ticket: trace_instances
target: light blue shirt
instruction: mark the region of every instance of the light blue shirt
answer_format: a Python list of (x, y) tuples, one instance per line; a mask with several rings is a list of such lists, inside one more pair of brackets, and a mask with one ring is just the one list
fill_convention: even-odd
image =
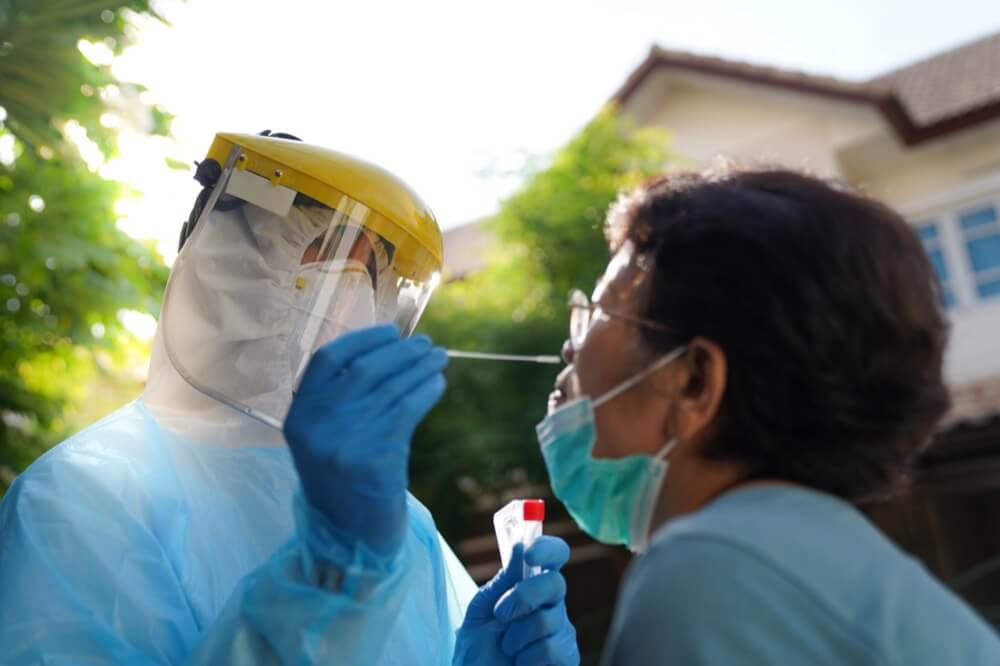
[(758, 485), (731, 491), (697, 512), (667, 524), (654, 535), (649, 552), (633, 561), (622, 589), (602, 663), (608, 665), (661, 664), (708, 665), (891, 665), (924, 666), (1000, 664), (1000, 641), (990, 626), (925, 570), (921, 564), (895, 547), (846, 501), (791, 485)]

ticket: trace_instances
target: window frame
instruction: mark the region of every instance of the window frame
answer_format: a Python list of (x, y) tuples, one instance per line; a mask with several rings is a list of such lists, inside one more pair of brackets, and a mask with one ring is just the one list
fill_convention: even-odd
[[(983, 270), (976, 270), (973, 265), (969, 244), (977, 240), (988, 238), (1000, 238), (1000, 194), (995, 198), (986, 200), (974, 205), (964, 206), (956, 211), (956, 223), (962, 238), (963, 250), (966, 257), (971, 280), (973, 284), (976, 299), (981, 302), (992, 302), (1000, 299), (1000, 295), (985, 297), (980, 295), (979, 288), (984, 284), (993, 283), (1000, 279), (1000, 265), (992, 266)], [(992, 208), (994, 220), (981, 228), (969, 228), (962, 224), (962, 218), (982, 211), (988, 208)]]
[[(961, 217), (988, 206), (993, 206), (1000, 225), (1000, 174), (965, 183), (899, 208), (901, 212), (917, 231), (922, 226), (933, 224), (937, 229), (936, 246), (942, 251), (944, 262), (948, 272), (948, 283), (955, 303), (947, 308), (949, 314), (956, 314), (968, 310), (989, 307), (1000, 307), (1000, 296), (985, 297), (979, 296), (977, 280), (967, 243), (969, 239), (961, 225)], [(927, 242), (921, 237), (921, 242), (927, 247)]]
[[(932, 252), (940, 251), (944, 267), (947, 277), (943, 280), (935, 268), (935, 276), (938, 284), (942, 290), (942, 295), (946, 309), (950, 311), (960, 307), (961, 303), (956, 286), (956, 277), (949, 250), (944, 240), (944, 232), (943, 227), (946, 223), (935, 217), (911, 222), (918, 232), (922, 244), (929, 259)], [(920, 231), (926, 228), (933, 228), (935, 233), (933, 238), (925, 238)], [(947, 302), (947, 296), (951, 296), (952, 302)]]

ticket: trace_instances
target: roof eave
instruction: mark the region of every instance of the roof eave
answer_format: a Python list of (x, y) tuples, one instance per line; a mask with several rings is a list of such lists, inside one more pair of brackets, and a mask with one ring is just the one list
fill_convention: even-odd
[(727, 61), (693, 56), (680, 57), (654, 46), (645, 59), (632, 73), (609, 101), (623, 107), (656, 70), (666, 68), (725, 78), (742, 82), (871, 106), (877, 109), (903, 144), (910, 147), (948, 135), (1000, 117), (1000, 100), (926, 125), (917, 125), (893, 92), (868, 86), (831, 82), (805, 76), (797, 79), (775, 76), (776, 71), (753, 66), (737, 67)]

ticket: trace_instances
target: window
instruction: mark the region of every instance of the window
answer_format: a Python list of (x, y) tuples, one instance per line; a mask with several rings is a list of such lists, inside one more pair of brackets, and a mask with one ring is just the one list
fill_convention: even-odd
[(1000, 305), (1000, 172), (993, 176), (957, 186), (948, 191), (931, 195), (918, 205), (909, 208), (914, 229), (918, 234), (936, 274), (943, 304), (957, 316), (967, 310), (982, 307), (995, 311)]
[(947, 263), (941, 241), (937, 224), (933, 223), (922, 223), (917, 225), (917, 230), (936, 273), (941, 287), (942, 298), (946, 307), (953, 307), (956, 303), (955, 291), (951, 281)]
[(980, 298), (989, 298), (1000, 297), (1000, 222), (995, 206), (989, 205), (959, 214), (960, 227), (965, 243), (977, 293)]

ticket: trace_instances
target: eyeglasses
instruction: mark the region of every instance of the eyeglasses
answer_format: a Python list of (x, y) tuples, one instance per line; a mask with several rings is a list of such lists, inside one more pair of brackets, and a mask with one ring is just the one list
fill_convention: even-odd
[(648, 319), (618, 312), (611, 311), (599, 304), (592, 303), (587, 295), (579, 289), (573, 289), (570, 294), (568, 305), (570, 312), (570, 344), (573, 350), (579, 350), (592, 325), (595, 312), (599, 311), (606, 317), (617, 319), (638, 326), (666, 332), (673, 332), (670, 327)]

